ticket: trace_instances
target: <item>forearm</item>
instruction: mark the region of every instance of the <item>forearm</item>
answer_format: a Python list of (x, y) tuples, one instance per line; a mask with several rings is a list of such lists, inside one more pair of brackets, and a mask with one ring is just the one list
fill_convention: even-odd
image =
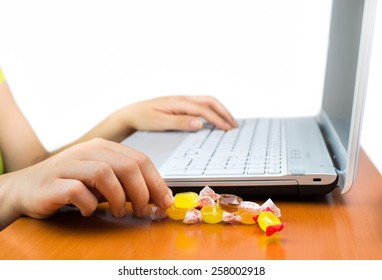
[(11, 92), (6, 82), (3, 82), (0, 86), (0, 150), (2, 154), (4, 162), (5, 172), (10, 172), (24, 168), (40, 161), (46, 158), (48, 154), (30, 125), (18, 107), (11, 94)]

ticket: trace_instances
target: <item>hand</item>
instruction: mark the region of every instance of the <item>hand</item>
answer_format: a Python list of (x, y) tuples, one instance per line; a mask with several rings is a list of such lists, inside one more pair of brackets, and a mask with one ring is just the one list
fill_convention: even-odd
[(136, 130), (151, 130), (155, 131), (172, 130), (179, 130), (192, 131), (201, 129), (203, 124), (199, 117), (201, 117), (222, 130), (230, 130), (238, 125), (227, 109), (215, 98), (208, 96), (167, 96), (139, 102), (126, 107), (119, 112), (121, 118), (125, 118), (127, 125)]
[(138, 216), (144, 216), (149, 214), (148, 204), (150, 199), (161, 208), (168, 208), (172, 200), (172, 194), (150, 160), (143, 154), (129, 147), (113, 142), (100, 139), (94, 139), (74, 146), (46, 160), (27, 168), (1, 176), (3, 184), (8, 193), (5, 202), (14, 212), (7, 215), (13, 216), (13, 220), (22, 214), (36, 218), (45, 218), (51, 216), (59, 209), (68, 204), (73, 204), (79, 208), (83, 216), (89, 216), (95, 211), (99, 202), (108, 201), (112, 214), (117, 217), (125, 216), (126, 210), (125, 205), (126, 201), (131, 201), (134, 213)]
[(59, 152), (75, 144), (83, 142), (95, 138), (102, 138), (116, 142), (120, 142), (137, 130), (155, 131), (174, 130), (194, 131), (201, 129), (203, 125), (201, 117), (222, 130), (229, 130), (238, 126), (235, 120), (229, 112), (219, 101), (212, 97), (208, 96), (167, 96), (138, 102), (127, 106), (114, 112), (78, 140), (63, 147), (55, 152)]

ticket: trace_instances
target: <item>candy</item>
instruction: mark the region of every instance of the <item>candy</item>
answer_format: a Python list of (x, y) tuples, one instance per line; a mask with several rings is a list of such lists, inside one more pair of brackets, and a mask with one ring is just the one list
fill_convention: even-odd
[(187, 210), (186, 214), (183, 220), (184, 223), (189, 224), (194, 224), (198, 223), (202, 221), (202, 215), (200, 210), (194, 209), (191, 209)]
[(202, 196), (204, 197), (200, 197), (199, 200), (200, 202), (199, 207), (208, 206), (213, 206), (215, 203), (214, 199), (212, 197), (206, 196)]
[(208, 186), (206, 186), (200, 191), (199, 196), (200, 198), (205, 197), (209, 197), (214, 201), (216, 201), (219, 197), (220, 195), (215, 193), (215, 191)]
[(266, 235), (269, 236), (275, 233), (276, 232), (281, 231), (285, 226), (285, 224), (280, 222), (280, 220), (273, 212), (269, 211), (262, 211), (258, 216), (254, 218), (257, 222), (257, 223), (264, 232), (266, 232)]
[(264, 211), (271, 210), (277, 217), (281, 217), (281, 211), (274, 203), (271, 199), (268, 199), (261, 207), (260, 211)]
[(172, 204), (167, 210), (166, 208), (166, 212), (169, 217), (174, 220), (183, 220), (185, 218), (186, 212), (189, 210), (186, 208), (179, 208)]
[(152, 208), (151, 219), (161, 221), (169, 218), (173, 220), (181, 220), (186, 224), (194, 224), (202, 222), (210, 224), (214, 224), (222, 222), (231, 224), (240, 223), (248, 225), (253, 224), (258, 224), (261, 229), (265, 232), (268, 237), (277, 232), (281, 231), (286, 225), (280, 221), (281, 211), (270, 198), (262, 205), (249, 201), (244, 201), (241, 197), (231, 194), (217, 194), (207, 186), (201, 190), (199, 194), (192, 192), (177, 193), (174, 198), (173, 202), (169, 208), (165, 210), (153, 205)]
[(235, 195), (229, 194), (221, 194), (219, 198), (218, 199), (218, 204), (220, 208), (224, 211), (229, 212), (236, 212), (239, 208), (243, 200), (239, 197)]
[(159, 220), (157, 221), (163, 220), (167, 218), (167, 214), (165, 209), (160, 208), (154, 205), (151, 208), (151, 218), (154, 220)]
[(239, 222), (241, 218), (236, 213), (232, 212), (224, 212), (226, 211), (223, 212), (222, 221), (225, 223), (230, 223), (230, 224)]
[(236, 213), (240, 218), (240, 222), (244, 224), (255, 224), (255, 222), (253, 218), (254, 217), (259, 215), (261, 207), (260, 205), (254, 202), (248, 201), (243, 201), (240, 206), (237, 212)]
[(199, 205), (199, 197), (197, 193), (193, 192), (186, 192), (182, 193), (179, 193), (175, 195), (174, 199), (174, 203), (175, 207), (180, 208), (184, 208), (188, 209), (196, 207)]
[(201, 209), (202, 219), (205, 223), (214, 224), (218, 223), (222, 221), (223, 213), (223, 212), (216, 204), (212, 206), (205, 206)]

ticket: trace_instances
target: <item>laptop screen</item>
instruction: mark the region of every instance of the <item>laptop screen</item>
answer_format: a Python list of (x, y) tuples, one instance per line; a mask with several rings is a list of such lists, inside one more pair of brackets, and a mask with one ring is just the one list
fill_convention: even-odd
[(362, 23), (363, 9), (365, 1), (355, 0), (334, 0), (332, 7), (332, 17), (330, 33), (325, 82), (323, 101), (323, 107), (345, 150), (348, 152), (349, 137), (356, 78), (357, 66)]
[(367, 86), (368, 72), (370, 60), (376, 6), (377, 0), (333, 0), (331, 24), (324, 91), (322, 109), (319, 119), (322, 131), (332, 156), (333, 162), (339, 175), (338, 184), (341, 188), (342, 193), (346, 193), (350, 188), (355, 177), (359, 151), (359, 139)]

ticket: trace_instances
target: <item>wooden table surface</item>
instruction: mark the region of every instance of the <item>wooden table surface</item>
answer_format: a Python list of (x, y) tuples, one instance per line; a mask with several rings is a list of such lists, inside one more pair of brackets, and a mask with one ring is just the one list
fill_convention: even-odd
[[(176, 221), (162, 222), (154, 222), (149, 219), (139, 219), (129, 215), (122, 219), (113, 218), (106, 205), (101, 205), (93, 216), (84, 219), (76, 209), (66, 210), (47, 220), (39, 220), (23, 217), (0, 232), (0, 259), (37, 259), (41, 260), (54, 259), (134, 259), (139, 260), (146, 259), (163, 260), (174, 259), (212, 259), (311, 259), (382, 259), (382, 179), (380, 174), (363, 151), (361, 150), (356, 181), (350, 192), (342, 196), (337, 189), (330, 194), (316, 198), (281, 199), (271, 198), (282, 211), (282, 220), (288, 224), (279, 234), (268, 237), (255, 225), (204, 224), (188, 225)], [(255, 201), (261, 204), (264, 200)]]

